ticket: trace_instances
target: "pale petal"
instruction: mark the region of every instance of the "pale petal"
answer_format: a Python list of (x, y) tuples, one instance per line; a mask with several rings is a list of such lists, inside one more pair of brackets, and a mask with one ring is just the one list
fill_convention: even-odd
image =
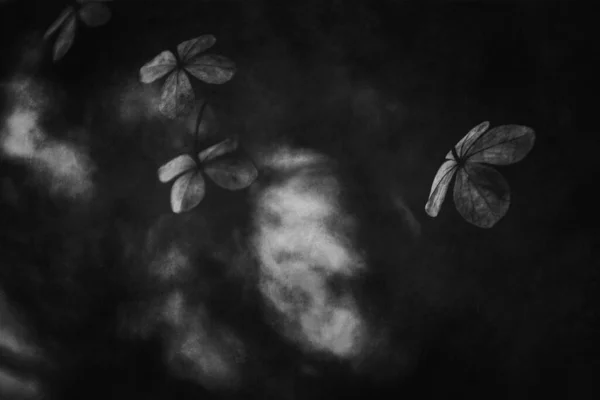
[(65, 21), (68, 17), (72, 16), (72, 15), (74, 11), (73, 7), (70, 6), (63, 10), (59, 16), (48, 29), (45, 33), (44, 36), (44, 40), (48, 39), (51, 35), (55, 33), (58, 29)]
[(171, 205), (173, 212), (178, 213), (188, 211), (197, 206), (202, 200), (205, 194), (205, 183), (201, 173), (197, 170), (193, 170), (179, 177), (175, 182), (172, 188), (171, 195)]
[(180, 60), (185, 63), (190, 60), (197, 55), (205, 51), (211, 47), (216, 43), (216, 38), (212, 35), (203, 35), (196, 38), (182, 42), (177, 46), (177, 50)]
[(53, 59), (55, 62), (63, 58), (73, 44), (76, 29), (77, 21), (74, 15), (71, 15), (66, 21), (56, 41), (54, 46), (54, 50)]
[(177, 157), (173, 159), (159, 168), (158, 173), (159, 180), (164, 183), (169, 181), (181, 174), (196, 167), (196, 163), (194, 161), (189, 155), (185, 154)]
[(206, 162), (212, 160), (225, 154), (230, 153), (236, 150), (238, 146), (238, 141), (234, 138), (229, 138), (212, 146), (200, 152), (198, 156), (200, 162)]
[(489, 123), (490, 122), (486, 121), (481, 123), (473, 128), (456, 144), (455, 149), (458, 155), (462, 158), (468, 151), (468, 150), (473, 144), (489, 127)]
[(468, 161), (473, 162), (482, 162), (497, 165), (506, 165), (515, 163), (523, 159), (529, 153), (533, 146), (535, 141), (535, 132), (530, 128), (525, 126), (515, 125), (505, 125), (494, 128), (487, 132), (477, 141), (473, 145), (465, 156)]
[(235, 63), (227, 58), (223, 56), (207, 54), (189, 61), (184, 64), (186, 70), (195, 77), (207, 83), (214, 84), (222, 84), (232, 79), (236, 71)]
[(454, 197), (456, 208), (465, 220), (481, 228), (491, 228), (507, 213), (510, 203), (510, 189), (506, 181), (501, 174), (491, 167), (482, 164), (472, 163), (468, 163), (458, 171), (454, 189)]
[(111, 12), (109, 8), (103, 4), (99, 3), (88, 3), (81, 7), (78, 13), (82, 21), (88, 26), (92, 27), (96, 27), (101, 26), (105, 24), (110, 20), (111, 16)]
[(429, 197), (425, 207), (426, 213), (432, 217), (436, 217), (438, 214), (447, 192), (449, 185), (457, 167), (457, 163), (453, 159), (449, 159), (442, 164), (435, 175), (433, 183), (431, 187)]
[(169, 118), (173, 119), (180, 115), (184, 114), (192, 108), (194, 104), (194, 93), (190, 82), (184, 71), (178, 70), (180, 71), (174, 71), (167, 79), (163, 87), (159, 109), (163, 114)]
[(144, 65), (140, 70), (140, 81), (144, 83), (149, 83), (154, 81), (162, 77), (173, 70), (176, 66), (176, 60), (174, 55), (169, 51), (163, 51), (157, 56), (153, 59)]
[(243, 189), (251, 185), (258, 176), (258, 171), (252, 162), (246, 158), (234, 158), (222, 159), (214, 162), (204, 167), (204, 172), (219, 186), (225, 189), (232, 190), (238, 190)]

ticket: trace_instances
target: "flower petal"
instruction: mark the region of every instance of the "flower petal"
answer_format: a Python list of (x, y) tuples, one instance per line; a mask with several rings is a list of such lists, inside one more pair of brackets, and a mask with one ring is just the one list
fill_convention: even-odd
[(173, 179), (179, 175), (187, 171), (196, 167), (196, 164), (190, 155), (185, 154), (177, 157), (168, 162), (160, 167), (158, 171), (158, 177), (161, 182), (165, 183)]
[(187, 71), (195, 77), (207, 83), (214, 84), (222, 84), (232, 79), (236, 71), (235, 63), (226, 57), (217, 55), (207, 54), (189, 61), (184, 64)]
[(73, 7), (70, 6), (63, 10), (59, 16), (47, 30), (44, 35), (44, 40), (48, 39), (51, 35), (55, 33), (58, 29), (65, 21), (68, 17), (72, 16), (72, 15), (74, 11)]
[(184, 71), (178, 70), (172, 73), (167, 79), (163, 87), (159, 107), (160, 112), (169, 118), (173, 119), (180, 115), (184, 114), (192, 108), (194, 104), (194, 93), (190, 82)]
[(526, 126), (514, 125), (504, 125), (492, 129), (484, 134), (481, 138), (474, 143), (466, 156), (468, 161), (473, 162), (480, 162), (498, 165), (506, 165), (515, 163), (523, 159), (529, 153), (533, 146), (535, 141), (535, 135), (534, 130)]
[(456, 144), (455, 149), (459, 157), (463, 158), (469, 150), (473, 144), (489, 127), (489, 123), (490, 122), (486, 121), (481, 123), (473, 128)]
[(66, 21), (56, 41), (54, 46), (54, 50), (53, 59), (55, 62), (63, 58), (72, 45), (73, 44), (76, 28), (77, 20), (73, 13)]
[(229, 138), (212, 146), (200, 152), (198, 156), (200, 162), (206, 162), (212, 160), (225, 154), (230, 153), (236, 150), (238, 146), (238, 141), (234, 138)]
[(205, 183), (201, 173), (197, 170), (193, 170), (179, 177), (175, 182), (172, 188), (171, 195), (171, 205), (173, 212), (178, 213), (188, 211), (197, 206), (202, 200), (205, 194)]
[(453, 159), (449, 159), (442, 164), (435, 175), (433, 183), (431, 187), (430, 194), (427, 202), (425, 208), (427, 214), (432, 217), (436, 217), (438, 214), (447, 192), (449, 185), (458, 165)]
[(204, 171), (217, 185), (225, 189), (232, 190), (238, 190), (243, 189), (249, 186), (255, 181), (258, 176), (258, 171), (252, 162), (246, 158), (235, 157), (233, 158), (222, 159), (205, 166)]
[(140, 70), (140, 81), (144, 83), (149, 83), (154, 81), (162, 77), (173, 70), (176, 66), (176, 60), (174, 55), (169, 51), (164, 51), (143, 66)]
[(483, 164), (473, 163), (467, 162), (464, 167), (458, 171), (454, 189), (454, 197), (456, 208), (465, 220), (481, 228), (491, 228), (507, 213), (510, 203), (510, 189), (506, 181), (501, 174), (491, 167)]
[(209, 35), (203, 35), (190, 40), (185, 41), (181, 43), (177, 46), (177, 51), (180, 59), (184, 64), (200, 53), (205, 51), (211, 47), (216, 43), (216, 39), (213, 35), (207, 34)]
[(93, 27), (97, 27), (106, 24), (110, 20), (111, 16), (111, 12), (109, 8), (103, 4), (99, 3), (88, 3), (81, 7), (78, 13), (82, 21), (88, 26)]

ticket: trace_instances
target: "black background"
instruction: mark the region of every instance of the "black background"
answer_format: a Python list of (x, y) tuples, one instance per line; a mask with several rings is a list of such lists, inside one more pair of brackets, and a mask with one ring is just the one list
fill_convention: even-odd
[[(597, 44), (591, 39), (599, 33), (592, 5), (575, 1), (448, 1), (432, 2), (386, 1), (114, 1), (112, 19), (105, 27), (80, 29), (73, 47), (60, 63), (52, 65), (49, 45), (37, 73), (67, 90), (67, 118), (74, 122), (84, 119), (83, 99), (92, 98), (93, 108), (114, 100), (105, 92), (137, 77), (138, 69), (158, 52), (199, 34), (212, 33), (218, 38), (214, 51), (232, 58), (239, 68), (234, 80), (222, 86), (199, 87), (213, 103), (224, 130), (264, 138), (291, 135), (299, 142), (329, 151), (353, 154), (366, 169), (395, 179), (422, 226), (423, 246), (441, 266), (431, 266), (431, 260), (418, 264), (420, 279), (427, 281), (425, 295), (435, 313), (462, 315), (426, 356), (413, 378), (394, 395), (412, 394), (416, 398), (451, 395), (514, 398), (550, 393), (563, 398), (591, 398), (600, 367), (599, 285), (600, 271), (595, 254), (597, 240), (596, 159), (597, 133), (592, 121), (596, 106)], [(512, 204), (506, 217), (490, 230), (477, 229), (460, 218), (449, 197), (434, 220), (423, 212), (431, 182), (446, 152), (472, 127), (487, 119), (494, 125), (523, 124), (536, 129), (536, 147), (523, 162), (500, 169), (512, 188)], [(154, 168), (171, 156), (154, 149), (144, 159), (135, 139), (126, 139), (114, 154), (102, 147), (103, 141), (115, 142), (118, 133), (104, 114), (90, 140), (101, 165), (119, 165), (104, 173), (110, 189), (140, 221), (168, 211), (168, 189), (155, 189)], [(1, 73), (8, 77), (23, 61), (24, 45), (35, 42), (63, 8), (64, 1), (12, 1), (0, 6)]]

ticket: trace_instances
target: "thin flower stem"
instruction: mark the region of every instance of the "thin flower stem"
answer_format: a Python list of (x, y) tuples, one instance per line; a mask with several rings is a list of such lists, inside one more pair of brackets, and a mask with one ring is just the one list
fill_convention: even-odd
[(193, 149), (195, 155), (198, 151), (199, 128), (202, 121), (203, 117), (204, 110), (207, 104), (207, 101), (205, 100), (202, 105), (198, 114), (195, 130), (194, 137), (194, 144)]

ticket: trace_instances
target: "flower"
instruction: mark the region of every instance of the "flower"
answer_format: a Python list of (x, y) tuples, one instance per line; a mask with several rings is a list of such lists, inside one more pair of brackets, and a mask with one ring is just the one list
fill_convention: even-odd
[(488, 130), (489, 122), (483, 122), (470, 130), (448, 153), (444, 162), (436, 173), (425, 209), (428, 215), (433, 217), (437, 216), (453, 177), (457, 176), (454, 186), (454, 198), (457, 209), (464, 219), (480, 228), (491, 228), (507, 213), (510, 202), (510, 190), (508, 184), (501, 174), (489, 165), (507, 165), (515, 163), (523, 159), (533, 147), (535, 140), (535, 133), (530, 127), (516, 125), (504, 125)]
[(45, 40), (55, 33), (58, 29), (62, 27), (54, 46), (53, 59), (55, 62), (61, 59), (67, 52), (73, 44), (78, 19), (81, 19), (87, 26), (94, 27), (100, 26), (106, 24), (111, 16), (110, 10), (103, 2), (113, 1), (111, 0), (77, 0), (78, 6), (68, 6), (48, 29), (44, 35)]
[(215, 44), (216, 38), (212, 35), (203, 35), (196, 38), (182, 42), (177, 47), (177, 58), (172, 52), (167, 50), (162, 52), (140, 69), (140, 81), (144, 83), (150, 83), (168, 74), (169, 75), (163, 85), (159, 110), (170, 119), (189, 111), (194, 102), (194, 93), (189, 79), (187, 75), (188, 73), (200, 80), (212, 84), (222, 84), (230, 80), (235, 73), (235, 64), (226, 57), (212, 54), (201, 54)]
[(200, 152), (196, 161), (188, 153), (176, 157), (159, 168), (158, 177), (161, 182), (165, 183), (175, 179), (171, 192), (171, 205), (173, 212), (178, 213), (188, 211), (197, 206), (205, 196), (205, 185), (204, 174), (219, 186), (230, 191), (243, 189), (251, 185), (258, 176), (258, 171), (250, 159), (239, 157), (223, 157), (227, 154), (234, 152), (238, 145), (237, 140), (229, 138)]

